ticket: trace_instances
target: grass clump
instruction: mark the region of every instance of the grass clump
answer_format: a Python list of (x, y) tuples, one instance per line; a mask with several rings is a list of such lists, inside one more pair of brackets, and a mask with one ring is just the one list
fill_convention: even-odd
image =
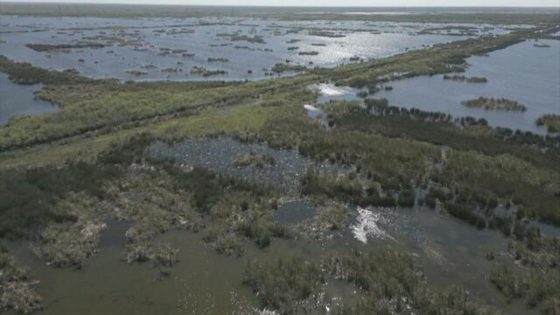
[(70, 267), (81, 268), (84, 264), (87, 258), (93, 255), (96, 251), (101, 233), (106, 227), (102, 220), (103, 214), (98, 209), (100, 202), (83, 193), (77, 194), (71, 193), (67, 198), (57, 203), (54, 207), (55, 211), (74, 217), (76, 220), (49, 224), (39, 233), (39, 240), (33, 248), (36, 254), (45, 260), (49, 264), (58, 267)]
[[(470, 301), (464, 290), (456, 288), (440, 291), (431, 290), (427, 288), (420, 271), (415, 266), (411, 257), (397, 250), (387, 248), (369, 252), (355, 250), (345, 253), (323, 257), (321, 263), (314, 263), (295, 256), (277, 259), (276, 261), (265, 263), (254, 261), (248, 264), (244, 277), (244, 283), (253, 289), (258, 295), (264, 308), (271, 308), (281, 314), (308, 313), (322, 313), (327, 305), (333, 314), (399, 314), (412, 312), (422, 314), (490, 314), (484, 307)], [(326, 286), (335, 281), (346, 282), (354, 287), (357, 298), (355, 302), (343, 301), (334, 303), (326, 294)]]
[(298, 55), (313, 56), (315, 56), (319, 54), (319, 52), (317, 51), (302, 51), (298, 52)]
[(86, 42), (88, 43), (68, 44), (58, 44), (54, 45), (48, 44), (34, 44), (30, 43), (25, 46), (29, 48), (39, 52), (49, 52), (66, 51), (72, 49), (96, 48), (104, 48), (105, 46), (104, 44), (92, 42)]
[(546, 114), (538, 118), (536, 122), (537, 126), (544, 126), (547, 128), (548, 132), (560, 132), (560, 115), (558, 114)]
[(545, 273), (538, 271), (514, 271), (513, 268), (501, 265), (495, 267), (490, 274), (489, 279), (494, 286), (510, 301), (516, 299), (521, 299), (526, 301), (527, 305), (531, 308), (539, 308), (541, 314), (555, 314), (560, 308), (560, 274), (559, 270), (551, 270)]
[(32, 281), (28, 276), (27, 271), (17, 266), (17, 264), (13, 257), (8, 254), (3, 248), (0, 248), (0, 311), (5, 312), (12, 310), (21, 313), (30, 313), (39, 310), (43, 308), (42, 302), (42, 298), (36, 294), (32, 287), (36, 282)]
[(279, 73), (287, 72), (292, 71), (296, 72), (305, 71), (307, 68), (305, 66), (299, 65), (292, 65), (285, 63), (276, 63), (271, 69), (272, 72)]
[(527, 110), (526, 106), (519, 103), (515, 101), (503, 98), (492, 98), (480, 97), (477, 99), (468, 100), (462, 102), (463, 105), (469, 107), (483, 108), (487, 110), (494, 110), (515, 111), (519, 111), (523, 112)]
[(444, 75), (443, 78), (444, 80), (459, 81), (469, 83), (485, 83), (487, 82), (487, 78), (483, 77), (467, 77), (463, 75)]
[(249, 152), (251, 153), (244, 154), (237, 156), (233, 163), (234, 166), (239, 167), (246, 167), (251, 166), (259, 168), (263, 168), (269, 166), (274, 166), (275, 162), (274, 158), (272, 156), (265, 154), (258, 154), (254, 152)]
[(271, 263), (261, 263), (257, 261), (251, 261), (247, 267), (244, 276), (244, 283), (251, 288), (254, 292), (258, 294), (262, 304), (266, 308), (272, 308), (279, 311), (283, 314), (292, 314), (298, 312), (298, 305), (304, 301), (311, 298), (319, 292), (324, 280), (321, 270), (317, 265), (307, 261), (300, 257), (293, 257), (283, 258)]
[(266, 44), (266, 42), (262, 36), (258, 35), (250, 36), (242, 34), (236, 33), (219, 33), (215, 36), (220, 37), (222, 37), (229, 38), (230, 41), (245, 41), (250, 43), (265, 44)]
[(335, 309), (333, 314), (396, 314), (412, 312), (422, 314), (491, 314), (484, 307), (470, 301), (465, 291), (456, 287), (441, 291), (437, 291), (428, 289), (422, 279), (421, 273), (415, 266), (410, 256), (395, 250), (385, 249), (377, 252), (363, 252), (355, 250), (348, 254), (327, 258), (324, 263), (324, 267), (334, 278), (351, 283), (363, 293), (363, 298), (353, 305), (345, 303)]

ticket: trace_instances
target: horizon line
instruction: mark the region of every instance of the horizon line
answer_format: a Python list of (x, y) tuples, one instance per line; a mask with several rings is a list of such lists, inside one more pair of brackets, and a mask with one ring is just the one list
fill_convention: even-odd
[(0, 1), (0, 5), (4, 4), (19, 5), (37, 4), (42, 5), (46, 4), (55, 5), (121, 5), (144, 6), (170, 6), (193, 7), (254, 7), (277, 8), (521, 8), (525, 9), (529, 8), (533, 8), (537, 9), (542, 8), (555, 8), (560, 9), (560, 5), (542, 6), (533, 6), (529, 5), (525, 6), (497, 6), (493, 5), (471, 6), (451, 5), (443, 6), (439, 5), (407, 6), (403, 5), (389, 6), (374, 6), (352, 5), (325, 5), (321, 6), (317, 5), (288, 5), (284, 6), (280, 5), (264, 5), (266, 4), (252, 5), (224, 4), (189, 4), (167, 3), (146, 3), (114, 2), (97, 3), (93, 2), (72, 2), (50, 1), (29, 1), (25, 0), (19, 1)]

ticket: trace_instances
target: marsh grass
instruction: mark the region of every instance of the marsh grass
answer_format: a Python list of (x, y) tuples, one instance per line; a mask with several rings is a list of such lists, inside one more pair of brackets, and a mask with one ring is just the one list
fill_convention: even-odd
[(8, 254), (3, 248), (0, 248), (0, 311), (4, 312), (13, 311), (20, 313), (30, 313), (39, 310), (43, 308), (42, 298), (34, 291), (33, 287), (36, 282), (29, 278), (28, 272), (19, 266), (13, 257)]
[(560, 115), (558, 114), (546, 114), (538, 118), (536, 122), (537, 126), (544, 126), (547, 128), (548, 132), (560, 132)]
[(494, 110), (515, 111), (519, 111), (523, 112), (527, 110), (526, 106), (519, 103), (515, 101), (503, 98), (492, 98), (480, 97), (477, 99), (467, 100), (462, 102), (463, 106), (481, 108), (488, 110)]

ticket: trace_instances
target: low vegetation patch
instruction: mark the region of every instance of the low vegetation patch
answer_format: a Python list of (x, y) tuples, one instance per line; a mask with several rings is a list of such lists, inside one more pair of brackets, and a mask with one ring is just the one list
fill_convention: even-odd
[(2, 312), (15, 311), (19, 313), (30, 313), (39, 310), (43, 308), (42, 299), (32, 288), (37, 283), (28, 277), (27, 271), (19, 267), (13, 257), (8, 254), (4, 249), (0, 249), (0, 311)]
[(302, 51), (298, 52), (298, 55), (300, 55), (315, 56), (319, 54), (319, 52), (317, 51)]
[(26, 44), (26, 48), (27, 47), (36, 51), (41, 52), (56, 52), (65, 51), (73, 49), (97, 48), (103, 48), (107, 45), (104, 44), (91, 42), (86, 43), (70, 44), (58, 44), (54, 45), (48, 44)]
[(483, 77), (467, 77), (463, 75), (444, 75), (443, 78), (444, 80), (459, 81), (469, 83), (485, 83), (487, 82), (487, 78)]
[(303, 71), (307, 69), (305, 66), (299, 65), (294, 65), (286, 63), (276, 63), (271, 69), (272, 72), (281, 73), (291, 71), (298, 72)]
[(503, 98), (492, 98), (480, 97), (477, 99), (467, 100), (462, 102), (463, 106), (481, 108), (488, 110), (518, 111), (523, 112), (527, 110), (526, 106), (519, 103), (515, 101)]
[(545, 114), (537, 119), (536, 124), (539, 126), (545, 126), (549, 132), (560, 132), (560, 115), (558, 114)]

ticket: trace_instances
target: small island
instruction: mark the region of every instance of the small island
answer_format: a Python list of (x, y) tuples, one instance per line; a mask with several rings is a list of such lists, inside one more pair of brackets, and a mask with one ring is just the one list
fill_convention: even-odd
[(304, 55), (315, 56), (319, 54), (319, 52), (317, 51), (303, 51), (298, 53), (300, 55)]
[(277, 73), (281, 73), (291, 71), (298, 72), (303, 71), (307, 69), (305, 66), (299, 65), (292, 65), (285, 63), (276, 63), (271, 69), (271, 71)]
[(483, 108), (487, 110), (517, 111), (524, 112), (527, 110), (526, 106), (519, 103), (515, 101), (503, 98), (495, 98), (479, 97), (478, 99), (474, 99), (463, 101), (462, 103), (464, 106), (471, 107)]
[(206, 60), (209, 62), (229, 62), (229, 59), (228, 58), (220, 57), (210, 57)]
[(222, 70), (210, 70), (200, 66), (193, 66), (190, 71), (191, 74), (196, 75), (200, 75), (204, 77), (206, 77), (218, 75), (222, 75), (227, 74), (227, 72)]
[(467, 77), (463, 75), (444, 75), (443, 78), (444, 80), (459, 81), (469, 83), (485, 83), (487, 82), (487, 78), (483, 77)]
[(538, 118), (536, 122), (537, 126), (544, 126), (547, 128), (548, 132), (560, 132), (560, 114), (546, 114)]
[(535, 43), (533, 46), (537, 48), (550, 48), (551, 46), (547, 44), (543, 44)]

